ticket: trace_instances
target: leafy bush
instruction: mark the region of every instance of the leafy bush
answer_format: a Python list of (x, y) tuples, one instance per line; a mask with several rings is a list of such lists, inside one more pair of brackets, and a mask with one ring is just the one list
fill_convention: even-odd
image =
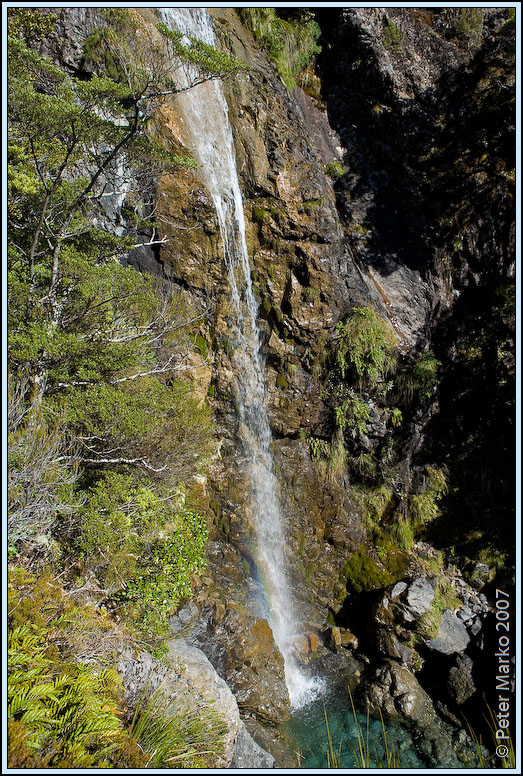
[(166, 615), (175, 609), (180, 600), (192, 592), (192, 575), (205, 566), (204, 549), (208, 534), (206, 520), (195, 511), (183, 509), (184, 495), (180, 489), (161, 496), (152, 490), (147, 480), (139, 481), (135, 477), (107, 471), (101, 479), (86, 492), (87, 499), (81, 514), (81, 523), (77, 546), (87, 568), (92, 570), (108, 596), (125, 603), (128, 614), (142, 631), (153, 639), (165, 624)]
[(367, 403), (350, 388), (348, 397), (343, 402), (343, 403), (335, 408), (335, 417), (337, 427), (344, 431), (347, 428), (351, 429), (355, 434), (362, 435), (366, 434), (367, 430), (367, 423), (370, 419), (370, 409)]
[(395, 352), (397, 343), (397, 339), (391, 326), (384, 320), (371, 308), (354, 308), (352, 312), (347, 319), (336, 327), (337, 336), (335, 357), (343, 379), (351, 367), (360, 385), (367, 384), (371, 388), (376, 386), (396, 370), (397, 360)]

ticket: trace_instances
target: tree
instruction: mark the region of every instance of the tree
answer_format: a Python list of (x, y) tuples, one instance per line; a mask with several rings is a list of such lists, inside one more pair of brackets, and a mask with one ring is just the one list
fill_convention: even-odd
[[(99, 26), (85, 42), (85, 73), (69, 75), (33, 48), (36, 41), (50, 33), (55, 16), (14, 8), (9, 19), (9, 264), (10, 299), (9, 324), (9, 356), (13, 371), (30, 379), (40, 400), (46, 395), (45, 410), (54, 417), (66, 413), (68, 426), (80, 442), (81, 460), (92, 465), (114, 464), (135, 465), (176, 479), (187, 473), (187, 461), (197, 458), (195, 447), (200, 442), (202, 459), (209, 449), (209, 417), (190, 399), (188, 388), (172, 378), (181, 375), (205, 310), (192, 310), (182, 297), (150, 277), (144, 277), (118, 263), (136, 244), (136, 236), (122, 237), (109, 216), (120, 209), (127, 194), (140, 213), (139, 227), (152, 229), (155, 242), (153, 201), (155, 178), (161, 171), (196, 164), (160, 144), (148, 131), (148, 119), (160, 102), (203, 81), (245, 68), (238, 60), (196, 40), (182, 41), (182, 36), (162, 24), (152, 27), (135, 11), (125, 9), (101, 11)], [(178, 435), (194, 421), (193, 444), (185, 444)], [(175, 462), (173, 438), (179, 446), (178, 466)], [(190, 66), (190, 80), (178, 76)]]

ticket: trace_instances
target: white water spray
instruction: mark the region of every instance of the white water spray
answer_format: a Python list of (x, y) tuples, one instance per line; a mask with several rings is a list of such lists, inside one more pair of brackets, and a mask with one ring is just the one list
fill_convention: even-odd
[[(200, 165), (200, 175), (212, 198), (218, 216), (236, 321), (236, 336), (238, 345), (233, 356), (237, 378), (237, 401), (239, 409), (240, 432), (248, 462), (252, 509), (256, 534), (256, 561), (263, 579), (268, 610), (267, 616), (277, 645), (284, 659), (285, 678), (292, 706), (301, 706), (317, 695), (323, 685), (322, 679), (306, 677), (297, 665), (294, 642), (300, 631), (295, 618), (296, 609), (286, 574), (285, 548), (286, 542), (273, 465), (271, 446), (272, 437), (265, 405), (265, 385), (257, 317), (258, 308), (252, 288), (249, 258), (246, 244), (243, 205), (238, 179), (232, 133), (221, 82), (216, 78), (178, 95), (176, 105), (186, 123), (187, 138)], [(160, 13), (165, 23), (171, 27), (211, 45), (216, 45), (212, 22), (205, 9), (163, 8)]]

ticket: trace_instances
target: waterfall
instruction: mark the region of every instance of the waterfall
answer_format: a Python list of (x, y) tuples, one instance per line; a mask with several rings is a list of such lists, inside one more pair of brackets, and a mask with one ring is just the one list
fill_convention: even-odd
[[(264, 586), (268, 620), (271, 626), (275, 641), (284, 659), (285, 679), (292, 705), (300, 706), (316, 695), (322, 686), (322, 680), (305, 676), (299, 668), (295, 655), (295, 640), (300, 631), (296, 616), (296, 610), (286, 572), (284, 523), (279, 502), (271, 448), (272, 437), (265, 404), (265, 380), (257, 318), (258, 306), (253, 292), (249, 259), (246, 243), (243, 205), (237, 172), (232, 133), (227, 106), (219, 78), (194, 87), (176, 98), (176, 106), (184, 120), (187, 137), (192, 146), (191, 150), (200, 165), (200, 177), (210, 194), (217, 212), (225, 259), (228, 269), (232, 303), (236, 318), (236, 348), (233, 357), (237, 379), (237, 399), (240, 433), (246, 455), (251, 491), (250, 498), (255, 530), (256, 561)], [(216, 44), (212, 23), (205, 9), (163, 8), (159, 10), (164, 22), (173, 28), (212, 45)]]

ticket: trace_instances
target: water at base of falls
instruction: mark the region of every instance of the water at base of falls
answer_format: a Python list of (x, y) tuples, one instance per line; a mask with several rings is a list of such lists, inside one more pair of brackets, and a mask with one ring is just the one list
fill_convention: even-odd
[[(394, 768), (413, 769), (425, 768), (426, 764), (418, 754), (412, 731), (400, 725), (386, 724), (377, 719), (367, 718), (366, 714), (358, 710), (353, 711), (346, 687), (332, 688), (320, 698), (316, 698), (300, 709), (295, 709), (291, 719), (281, 727), (289, 743), (291, 757), (299, 755), (299, 767), (305, 770), (333, 768), (357, 769), (362, 768), (385, 768), (389, 766)], [(329, 735), (333, 746), (329, 745)]]
[[(227, 106), (220, 81), (216, 79), (196, 86), (176, 97), (176, 108), (184, 118), (185, 140), (200, 165), (199, 171), (201, 180), (211, 195), (218, 217), (225, 261), (228, 269), (230, 292), (235, 321), (231, 334), (236, 346), (231, 357), (237, 378), (236, 389), (239, 429), (250, 487), (250, 508), (255, 530), (256, 562), (264, 590), (267, 617), (276, 643), (284, 659), (285, 679), (291, 703), (295, 709), (306, 705), (325, 688), (322, 678), (307, 676), (301, 669), (295, 656), (295, 641), (302, 631), (296, 605), (289, 584), (287, 569), (285, 528), (278, 497), (278, 485), (274, 472), (271, 444), (272, 437), (265, 404), (265, 375), (257, 320), (258, 308), (252, 287), (250, 263), (246, 244), (243, 205), (238, 179), (231, 126), (229, 122)], [(216, 44), (211, 20), (205, 9), (163, 8), (159, 10), (163, 20), (174, 29), (212, 45)], [(180, 86), (189, 86), (191, 76), (189, 71), (186, 83), (181, 81)]]

